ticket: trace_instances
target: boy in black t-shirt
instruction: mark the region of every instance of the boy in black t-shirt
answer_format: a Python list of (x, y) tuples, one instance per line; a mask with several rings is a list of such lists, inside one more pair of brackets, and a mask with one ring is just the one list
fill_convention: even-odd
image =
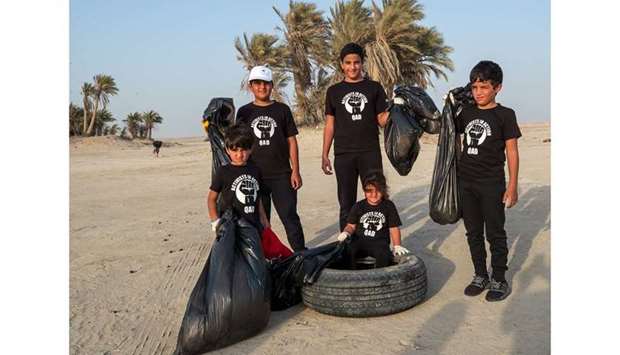
[(298, 133), (290, 108), (285, 104), (270, 99), (273, 86), (271, 70), (264, 66), (257, 66), (251, 69), (249, 77), (249, 86), (254, 96), (254, 101), (238, 109), (235, 122), (249, 126), (256, 138), (254, 143), (250, 160), (260, 168), (263, 175), (263, 184), (260, 196), (268, 219), (270, 219), (271, 207), (271, 198), (285, 229), (290, 246), (295, 252), (305, 249), (304, 235), (299, 216), (296, 211), (297, 203), (297, 190), (303, 185), (299, 170), (298, 149), (296, 137)]
[[(458, 166), (459, 185), (462, 202), (463, 217), (468, 242), (475, 272), (472, 282), (465, 288), (464, 293), (469, 296), (480, 295), (488, 286), (490, 290), (486, 295), (486, 301), (500, 301), (507, 297), (510, 292), (510, 287), (505, 278), (508, 251), (506, 233), (504, 229), (505, 219), (504, 207), (511, 208), (518, 200), (517, 185), (519, 160), (517, 140), (521, 135), (514, 111), (497, 103), (495, 99), (502, 86), (503, 71), (496, 63), (489, 61), (481, 61), (470, 72), (470, 82), (475, 105), (464, 107), (457, 119), (457, 132), (464, 133), (462, 154)], [(486, 254), (484, 236), (485, 230), (491, 253), (492, 277), (489, 282), (486, 263)], [(507, 187), (505, 181), (504, 164), (507, 157), (509, 178)]]
[(390, 249), (390, 241), (392, 242), (394, 255), (404, 255), (410, 251), (401, 246), (401, 239), (399, 226), (402, 224), (394, 203), (389, 199), (388, 190), (385, 178), (382, 173), (374, 173), (364, 178), (363, 186), (365, 199), (358, 202), (352, 207), (347, 219), (347, 224), (337, 239), (341, 242), (352, 236), (351, 242), (347, 245), (346, 254), (348, 258), (349, 265), (352, 269), (356, 269), (356, 259), (367, 256), (375, 257), (377, 268), (388, 266), (393, 258)]
[(256, 227), (260, 235), (264, 228), (270, 228), (264, 209), (258, 197), (262, 186), (262, 177), (259, 168), (248, 161), (254, 139), (247, 126), (236, 125), (226, 130), (225, 139), (226, 150), (231, 160), (230, 164), (219, 167), (211, 184), (207, 199), (208, 209), (212, 229), (215, 233), (220, 221), (217, 209), (218, 194), (222, 193), (221, 212), (232, 208), (236, 215), (244, 218)]
[(384, 127), (388, 119), (387, 108), (387, 98), (384, 90), (378, 82), (363, 78), (362, 69), (364, 54), (363, 48), (354, 43), (349, 43), (343, 47), (340, 53), (340, 64), (345, 77), (343, 81), (329, 87), (326, 94), (325, 111), (326, 116), (323, 140), (322, 163), (322, 169), (327, 175), (332, 175), (332, 167), (329, 158), (329, 153), (333, 139), (334, 145), (334, 166), (336, 174), (340, 212), (340, 231), (344, 229), (349, 212), (357, 198), (357, 191), (358, 179), (374, 171), (382, 172), (382, 159), (380, 150), (378, 126)]

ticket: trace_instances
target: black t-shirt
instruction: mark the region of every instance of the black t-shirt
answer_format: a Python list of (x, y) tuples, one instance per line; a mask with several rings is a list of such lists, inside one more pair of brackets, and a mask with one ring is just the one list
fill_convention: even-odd
[(458, 133), (463, 133), (463, 150), (458, 166), (458, 175), (462, 178), (469, 180), (505, 180), (504, 168), (505, 156), (505, 140), (522, 137), (516, 119), (515, 112), (511, 109), (498, 104), (494, 109), (479, 109), (476, 105), (465, 106), (456, 120)]
[(387, 98), (383, 87), (377, 82), (366, 79), (359, 82), (353, 83), (343, 81), (329, 87), (326, 94), (325, 113), (335, 117), (334, 132), (334, 154), (354, 152), (361, 152), (379, 150), (378, 124), (376, 115), (387, 110)]
[(243, 217), (256, 226), (261, 227), (258, 208), (259, 198), (259, 192), (262, 186), (262, 176), (259, 168), (251, 163), (241, 166), (237, 166), (230, 164), (222, 166), (216, 170), (215, 176), (209, 189), (215, 192), (221, 193), (222, 199), (222, 211), (232, 207), (239, 217)]
[(399, 226), (402, 224), (397, 211), (396, 207), (392, 201), (383, 199), (378, 205), (374, 206), (368, 203), (365, 198), (355, 204), (350, 211), (347, 219), (347, 223), (356, 225), (354, 238), (369, 238), (375, 240), (380, 240), (385, 241), (389, 244), (390, 240), (389, 233), (389, 228)]
[(290, 108), (285, 104), (279, 102), (275, 102), (267, 106), (258, 106), (253, 103), (250, 103), (239, 108), (236, 118), (236, 122), (248, 124), (254, 133), (256, 138), (250, 160), (260, 167), (262, 173), (265, 178), (276, 177), (283, 175), (290, 175), (291, 169), (289, 161), (290, 157), (289, 153), (288, 138), (297, 135), (298, 131), (294, 121)]

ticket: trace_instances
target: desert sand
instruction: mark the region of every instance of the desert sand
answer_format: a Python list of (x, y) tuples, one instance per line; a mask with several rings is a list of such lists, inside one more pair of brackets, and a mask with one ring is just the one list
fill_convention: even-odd
[[(103, 137), (71, 140), (70, 153), (70, 340), (71, 354), (172, 354), (189, 294), (207, 258), (213, 239), (209, 226), (205, 197), (210, 183), (211, 155), (209, 143), (202, 138), (168, 139), (158, 158), (153, 158), (150, 145)], [(550, 143), (542, 141), (551, 136), (548, 124), (523, 124), (519, 143), (521, 160), (518, 204), (507, 212), (506, 227), (510, 252), (508, 277), (513, 293), (503, 302), (487, 303), (482, 296), (470, 298), (463, 295), (463, 289), (471, 279), (473, 272), (462, 223), (440, 226), (428, 218), (428, 198), (436, 147), (432, 139), (424, 138), (420, 154), (409, 176), (399, 176), (384, 155), (384, 166), (393, 199), (402, 219), (403, 245), (422, 258), (428, 269), (429, 291), (424, 302), (402, 313), (383, 317), (360, 319), (327, 316), (300, 305), (281, 312), (273, 312), (268, 327), (259, 335), (213, 353), (229, 354), (548, 354), (550, 350)], [(299, 193), (299, 210), (309, 248), (335, 240), (338, 210), (335, 176), (325, 176), (320, 169), (321, 130), (303, 129), (299, 134), (301, 169), (304, 184)], [(286, 242), (284, 231), (278, 218), (274, 215), (272, 222), (275, 232)]]

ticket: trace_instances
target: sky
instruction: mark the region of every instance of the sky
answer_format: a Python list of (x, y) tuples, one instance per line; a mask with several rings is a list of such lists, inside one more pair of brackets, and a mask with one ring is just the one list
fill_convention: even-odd
[[(240, 89), (240, 82), (246, 73), (236, 56), (233, 44), (235, 37), (260, 32), (282, 35), (275, 28), (281, 24), (272, 6), (286, 13), (288, 1), (237, 0), (233, 1), (89, 0), (71, 0), (70, 5), (70, 101), (81, 106), (80, 86), (100, 73), (112, 75), (120, 91), (110, 99), (109, 109), (120, 125), (130, 112), (156, 110), (165, 120), (153, 131), (153, 138), (203, 136), (201, 121), (203, 112), (212, 97), (232, 97), (237, 108), (252, 99)], [(482, 0), (459, 1), (437, 0), (421, 0), (426, 17), (421, 24), (434, 27), (443, 34), (445, 44), (455, 49), (450, 56), (456, 69), (452, 72), (447, 71), (448, 81), (432, 78), (435, 87), (427, 90), (440, 109), (443, 95), (451, 88), (467, 84), (470, 69), (481, 59), (493, 60), (501, 65), (504, 73), (503, 89), (496, 100), (516, 111), (519, 122), (541, 122), (550, 120), (550, 7), (548, 1), (527, 0), (502, 2)], [(327, 16), (335, 1), (313, 1)]]

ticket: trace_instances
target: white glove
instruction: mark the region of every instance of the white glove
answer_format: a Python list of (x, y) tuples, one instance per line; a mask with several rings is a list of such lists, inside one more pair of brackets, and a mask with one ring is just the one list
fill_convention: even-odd
[(220, 219), (219, 217), (218, 219), (215, 219), (217, 220), (211, 222), (211, 228), (214, 233), (216, 232), (217, 228), (219, 225), (221, 220)]
[(393, 247), (393, 255), (396, 256), (401, 256), (409, 253), (409, 250), (399, 245), (397, 245)]
[(348, 232), (344, 231), (340, 233), (337, 238), (338, 241), (341, 242), (345, 241), (346, 239), (350, 237), (350, 234)]

